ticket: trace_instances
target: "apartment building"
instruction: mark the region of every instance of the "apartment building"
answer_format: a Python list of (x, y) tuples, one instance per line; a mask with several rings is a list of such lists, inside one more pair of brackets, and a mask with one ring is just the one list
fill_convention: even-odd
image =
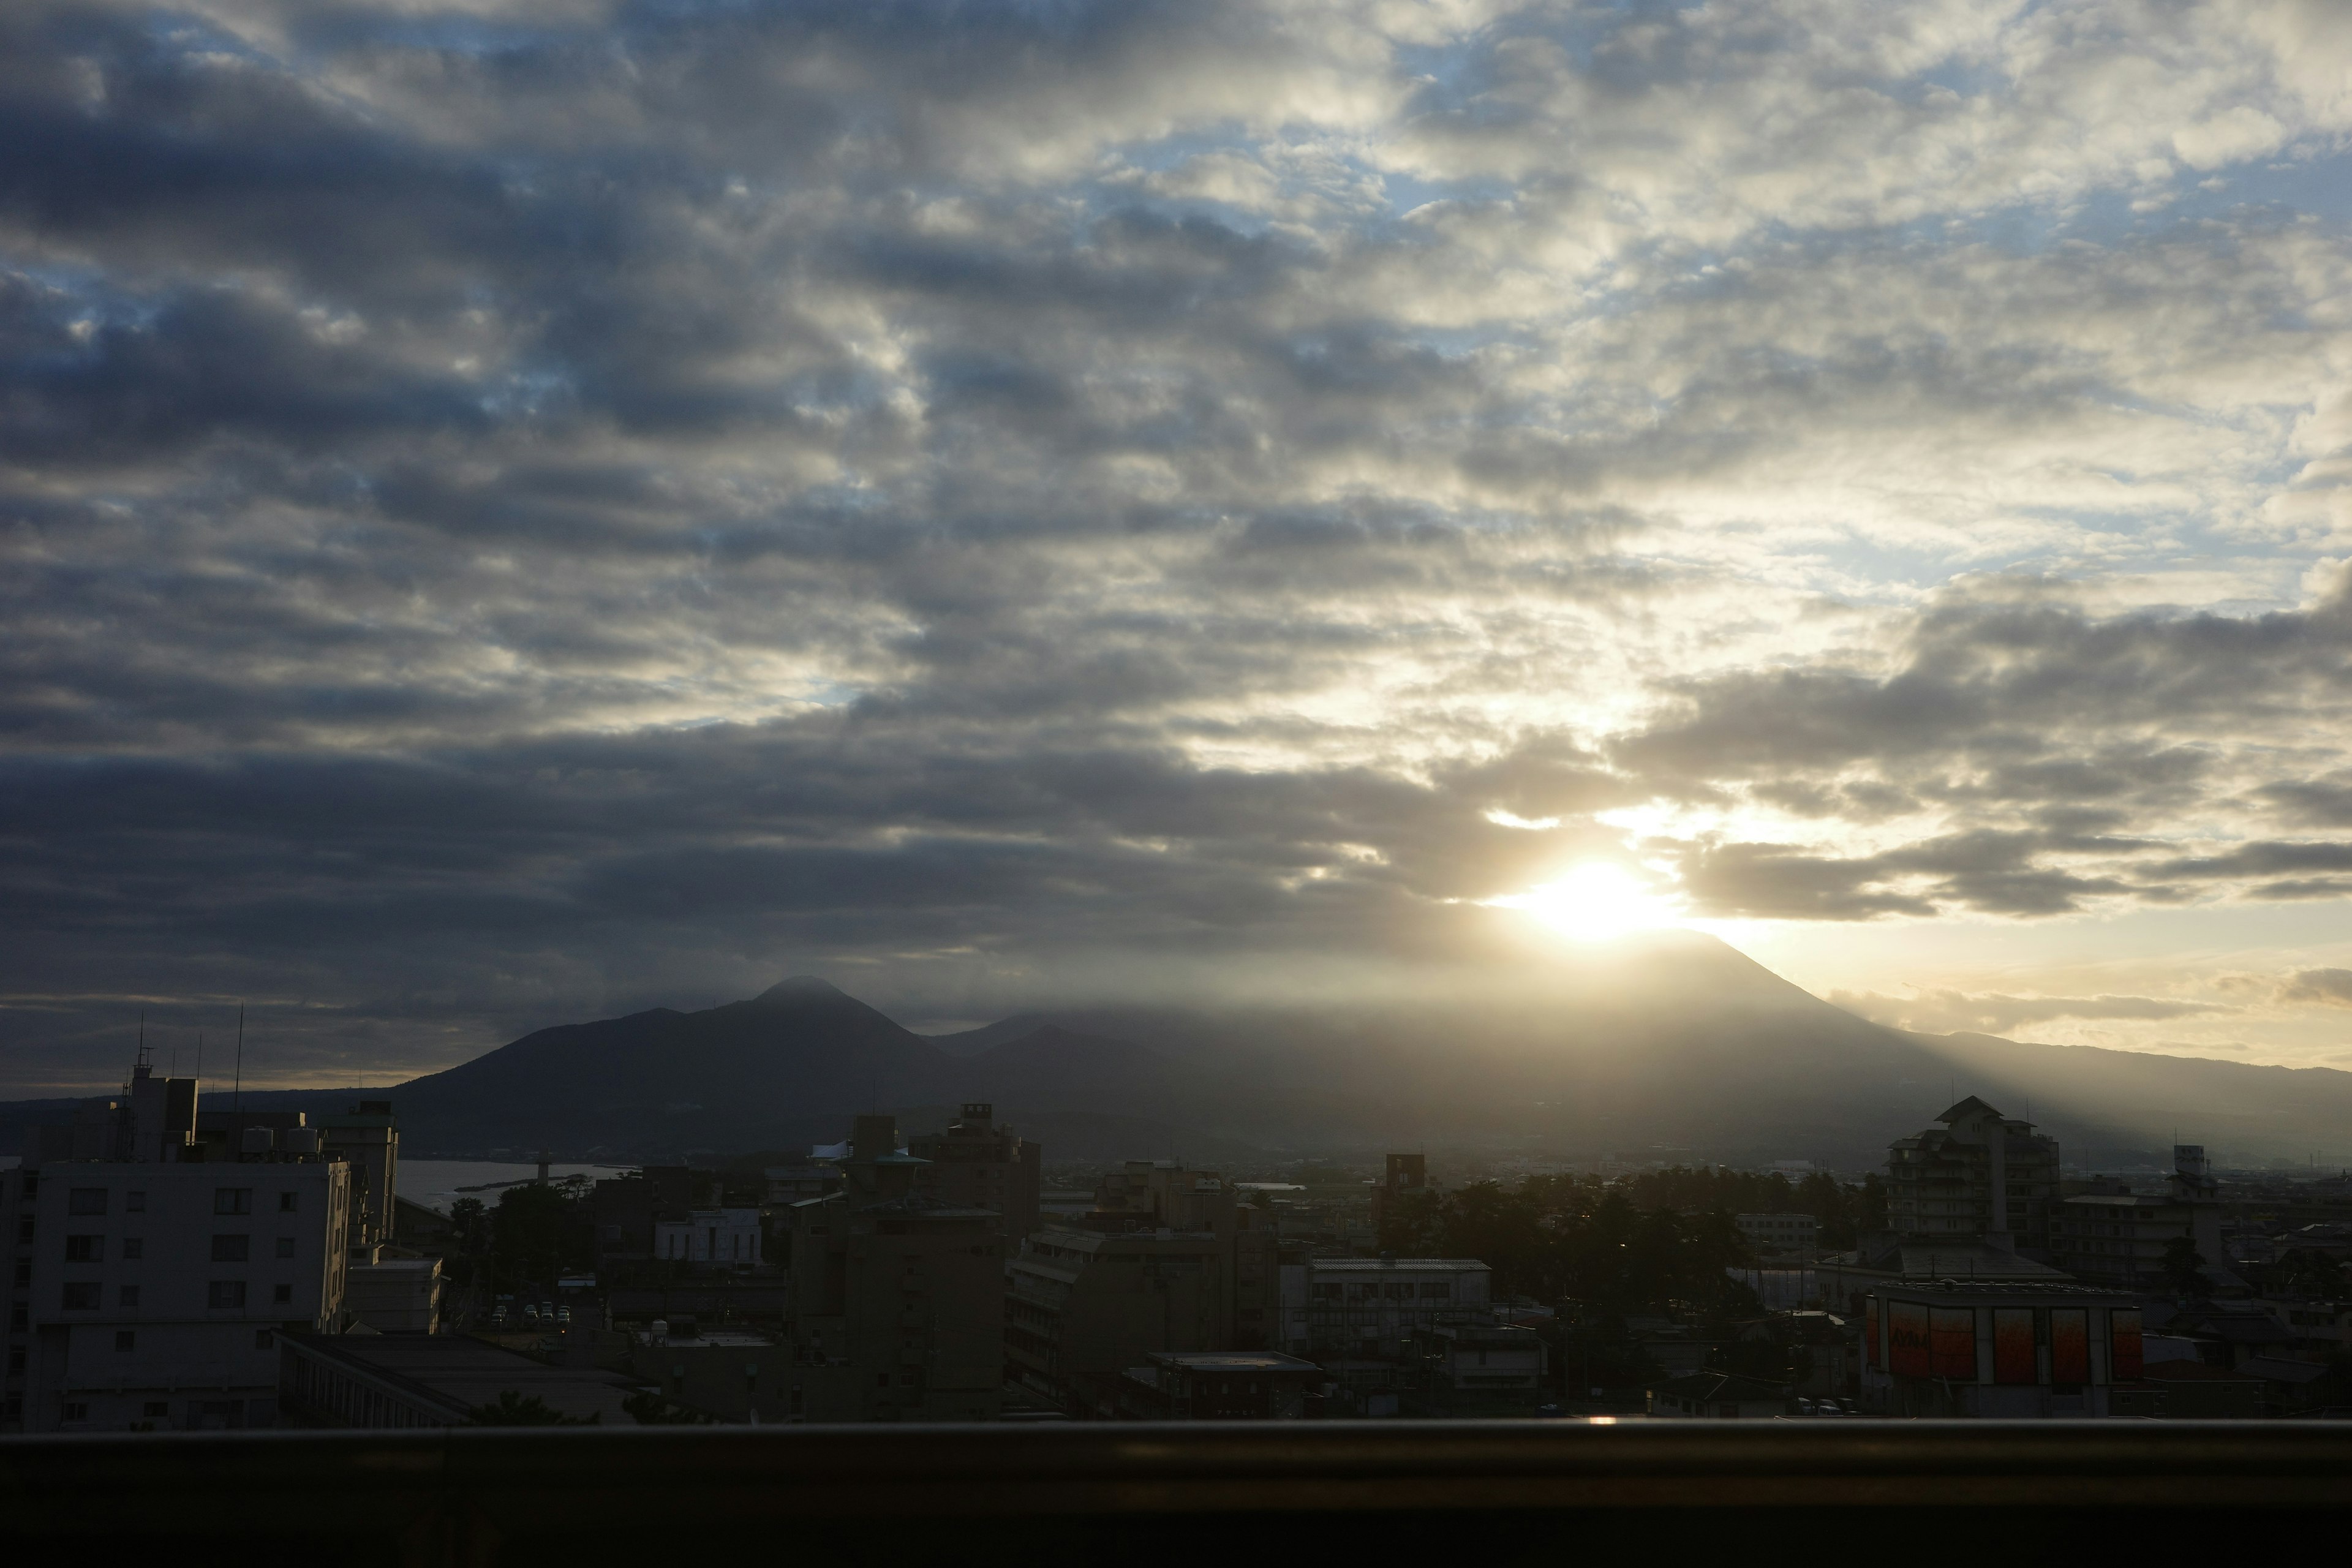
[(1002, 1215), (993, 1210), (939, 1202), (917, 1190), (917, 1175), (927, 1162), (901, 1149), (892, 1116), (856, 1117), (837, 1192), (789, 1207), (792, 1379), (783, 1418), (819, 1421), (979, 1420), (997, 1415), (1003, 1394), (1005, 1280)]
[(1815, 1215), (1782, 1212), (1737, 1215), (1736, 1223), (1748, 1245), (1759, 1255), (1809, 1257), (1819, 1246), (1819, 1223)]
[(321, 1152), (313, 1128), (242, 1128), (234, 1158), (197, 1158), (211, 1152), (194, 1138), (194, 1080), (153, 1079), (142, 1063), (123, 1098), (89, 1101), (70, 1127), (47, 1129), (21, 1168), (0, 1176), (0, 1211), (15, 1215), (16, 1242), (7, 1342), (6, 1414), (16, 1428), (29, 1432), (255, 1427), (275, 1424), (279, 1336), (288, 1331), (327, 1332), (341, 1315), (347, 1273), (349, 1168)]
[(959, 1117), (941, 1134), (909, 1136), (906, 1152), (927, 1163), (915, 1173), (914, 1191), (927, 1198), (953, 1206), (987, 1209), (1002, 1215), (1001, 1236), (1014, 1244), (1039, 1227), (1042, 1183), (1042, 1145), (1022, 1139), (1013, 1128), (994, 1122), (992, 1102), (963, 1102)]
[(2056, 1140), (2035, 1133), (2030, 1121), (2011, 1118), (1972, 1095), (1936, 1118), (1943, 1125), (1893, 1142), (1888, 1152), (1888, 1224), (1896, 1235), (1928, 1239), (1978, 1237), (1995, 1247), (2044, 1259), (2050, 1247), (2053, 1210), (2059, 1194), (2060, 1152)]
[(1080, 1416), (1109, 1416), (1121, 1409), (1121, 1379), (1153, 1352), (1210, 1352), (1264, 1350), (1275, 1317), (1279, 1288), (1275, 1239), (1258, 1209), (1238, 1204), (1234, 1187), (1216, 1173), (1191, 1171), (1172, 1162), (1132, 1162), (1099, 1180), (1090, 1212), (1039, 1229), (1008, 1262), (1004, 1356), (1007, 1384), (1044, 1406)]
[(1402, 1356), (1415, 1331), (1486, 1318), (1491, 1310), (1492, 1273), (1486, 1263), (1475, 1259), (1310, 1258), (1281, 1264), (1279, 1321), (1284, 1347), (1292, 1353), (1318, 1359), (1392, 1360)]

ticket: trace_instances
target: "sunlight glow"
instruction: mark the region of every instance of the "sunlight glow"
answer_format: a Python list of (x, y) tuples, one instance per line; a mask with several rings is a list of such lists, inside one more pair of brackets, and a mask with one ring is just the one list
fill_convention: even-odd
[(1589, 861), (1573, 868), (1559, 879), (1532, 888), (1526, 892), (1484, 900), (1492, 907), (1521, 910), (1564, 934), (1580, 941), (1601, 941), (1641, 931), (1681, 924), (1680, 899), (1658, 891), (1650, 882), (1618, 864)]

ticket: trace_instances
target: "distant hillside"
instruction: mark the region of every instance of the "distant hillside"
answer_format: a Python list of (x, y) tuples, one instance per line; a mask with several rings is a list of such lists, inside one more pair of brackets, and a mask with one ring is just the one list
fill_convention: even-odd
[[(1047, 1158), (1187, 1157), (1238, 1160), (1260, 1151), (1339, 1152), (1433, 1144), (1739, 1162), (1806, 1157), (1852, 1168), (1882, 1162), (1885, 1146), (1969, 1091), (2044, 1123), (2077, 1160), (2106, 1151), (2161, 1149), (2178, 1134), (2242, 1160), (2279, 1156), (2352, 1163), (2352, 1074), (1901, 1032), (1866, 1022), (1810, 995), (1714, 940), (1685, 934), (1626, 948), (1580, 969), (1563, 968), (1540, 996), (1435, 995), (1402, 1005), (1347, 999), (1294, 1007), (1103, 1007), (1029, 1012), (956, 1037), (923, 1037), (817, 978), (791, 979), (750, 1000), (688, 1014), (667, 1009), (539, 1030), (464, 1065), (372, 1094), (394, 1100), (410, 1151), (449, 1154), (548, 1147), (567, 1157), (638, 1158), (782, 1147), (838, 1138), (856, 1110), (893, 1110), (916, 1125), (944, 1119), (960, 1101), (982, 1099), (1047, 1142)], [(356, 1091), (247, 1096), (247, 1102), (336, 1110)], [(70, 1101), (0, 1107), (0, 1121), (49, 1119)]]

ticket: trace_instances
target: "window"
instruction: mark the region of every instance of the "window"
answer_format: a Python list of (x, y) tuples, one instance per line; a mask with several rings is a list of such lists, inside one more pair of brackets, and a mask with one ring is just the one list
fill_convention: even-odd
[(16, 1287), (21, 1288), (29, 1286), (31, 1282), (32, 1266), (29, 1261), (19, 1261), (15, 1267), (14, 1282)]
[(268, 1350), (274, 1348), (274, 1330), (264, 1329), (256, 1331), (254, 1343), (257, 1350)]
[(77, 1422), (88, 1420), (89, 1415), (89, 1407), (86, 1402), (66, 1402), (63, 1406), (63, 1419), (68, 1422)]
[(168, 1418), (169, 1413), (168, 1401), (150, 1401), (142, 1405), (142, 1415), (150, 1419), (158, 1419)]
[(130, 1213), (144, 1213), (146, 1208), (146, 1193), (142, 1191), (130, 1191), (125, 1194), (125, 1212)]
[(136, 1349), (136, 1331), (122, 1330), (117, 1331), (114, 1337), (114, 1347), (117, 1352), (129, 1352)]
[(292, 1285), (284, 1283), (274, 1286), (273, 1300), (274, 1304), (290, 1304), (292, 1298)]
[(13, 1377), (23, 1375), (26, 1370), (26, 1352), (21, 1348), (14, 1348), (7, 1352), (6, 1368), (6, 1375)]
[(244, 1234), (216, 1234), (212, 1237), (211, 1260), (215, 1262), (243, 1262), (248, 1260), (250, 1237)]
[(251, 1213), (252, 1190), (248, 1188), (222, 1188), (215, 1191), (215, 1215), (243, 1215)]
[(102, 1237), (89, 1235), (68, 1236), (66, 1239), (65, 1259), (69, 1262), (92, 1262), (102, 1260)]
[(11, 1331), (19, 1332), (26, 1331), (28, 1325), (28, 1309), (24, 1303), (17, 1303), (11, 1306), (9, 1328)]
[(18, 1227), (17, 1238), (20, 1243), (31, 1243), (35, 1237), (35, 1220), (29, 1216), (20, 1220)]
[(96, 1282), (69, 1282), (63, 1285), (61, 1305), (64, 1310), (97, 1310), (100, 1304), (100, 1285)]
[(213, 1309), (241, 1309), (246, 1304), (246, 1283), (241, 1280), (215, 1280), (209, 1286), (208, 1306)]
[(68, 1213), (75, 1215), (103, 1215), (108, 1212), (108, 1190), (104, 1188), (76, 1188), (69, 1190)]
[(120, 1305), (124, 1308), (137, 1308), (140, 1304), (140, 1287), (136, 1285), (124, 1285), (120, 1288), (119, 1294)]
[(275, 1256), (282, 1260), (294, 1258), (296, 1254), (296, 1243), (293, 1237), (282, 1237), (276, 1239), (275, 1249)]
[(129, 1237), (123, 1239), (121, 1245), (121, 1257), (125, 1260), (141, 1260), (143, 1257), (143, 1238)]

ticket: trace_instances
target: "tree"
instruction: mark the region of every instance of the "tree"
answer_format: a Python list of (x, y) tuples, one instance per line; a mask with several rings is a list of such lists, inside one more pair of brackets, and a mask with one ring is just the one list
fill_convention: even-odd
[(501, 1286), (552, 1281), (581, 1252), (580, 1223), (572, 1205), (554, 1187), (533, 1184), (506, 1189), (493, 1217), (493, 1258), (495, 1276)]
[(495, 1402), (477, 1406), (470, 1412), (467, 1424), (478, 1426), (580, 1426), (599, 1424), (600, 1415), (585, 1418), (567, 1417), (555, 1411), (538, 1396), (525, 1396), (516, 1390), (509, 1389), (501, 1392)]
[(2183, 1235), (2171, 1239), (2166, 1245), (2161, 1264), (2162, 1273), (2168, 1286), (2176, 1295), (2182, 1297), (2200, 1297), (2206, 1293), (2207, 1284), (2202, 1271), (2207, 1261), (2197, 1250), (2192, 1237)]

